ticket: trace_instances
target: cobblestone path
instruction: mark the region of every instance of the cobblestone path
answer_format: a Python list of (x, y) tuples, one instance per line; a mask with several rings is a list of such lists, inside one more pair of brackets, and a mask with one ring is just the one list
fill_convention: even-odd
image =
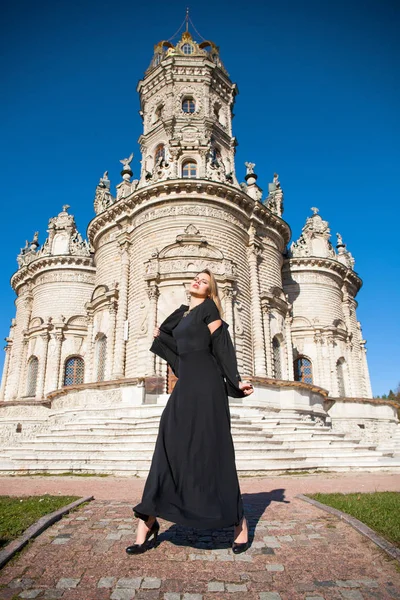
[(233, 600), (362, 600), (376, 599), (400, 600), (400, 567), (373, 544), (341, 521), (296, 498), (286, 501), (282, 489), (269, 492), (243, 494), (243, 498), (251, 532), (252, 547), (244, 554), (235, 557), (231, 551), (233, 530), (203, 531), (188, 529), (160, 520), (161, 530), (157, 547), (140, 556), (127, 556), (125, 547), (134, 542), (136, 521), (132, 516), (131, 507), (139, 498), (130, 502), (96, 500), (74, 513), (67, 516), (46, 531), (0, 571), (0, 600), (14, 600), (18, 598), (101, 600)]

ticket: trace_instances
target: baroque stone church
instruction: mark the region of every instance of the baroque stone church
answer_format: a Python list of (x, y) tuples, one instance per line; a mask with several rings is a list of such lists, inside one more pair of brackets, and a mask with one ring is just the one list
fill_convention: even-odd
[(95, 194), (93, 220), (89, 223), (86, 242), (78, 231), (68, 206), (49, 221), (48, 236), (40, 247), (37, 235), (21, 250), (11, 284), (17, 295), (16, 313), (7, 342), (1, 399), (41, 398), (64, 386), (139, 377), (163, 376), (167, 392), (173, 377), (149, 351), (154, 326), (188, 298), (187, 290), (192, 277), (206, 266), (214, 272), (219, 284), (224, 311), (236, 349), (241, 375), (309, 383), (326, 389), (331, 397), (372, 397), (365, 346), (356, 312), (356, 296), (362, 282), (354, 270), (354, 261), (338, 233), (334, 249), (328, 224), (313, 207), (299, 239), (288, 247), (291, 231), (283, 218), (284, 194), (276, 173), (265, 197), (258, 184), (254, 163), (246, 162), (245, 181), (239, 182), (235, 167), (235, 139), (231, 125), (237, 86), (231, 82), (214, 42), (196, 43), (187, 30), (175, 46), (168, 42), (156, 44), (153, 59), (138, 87), (143, 128), (139, 141), (142, 158), (140, 175), (134, 179), (130, 164), (134, 155), (122, 160), (122, 178), (113, 194), (107, 171), (100, 179)]
[(400, 469), (400, 429), (395, 404), (372, 398), (364, 341), (356, 314), (356, 297), (362, 282), (354, 270), (354, 260), (339, 234), (334, 248), (328, 224), (313, 206), (298, 240), (290, 243), (291, 231), (283, 217), (284, 197), (278, 174), (272, 175), (266, 196), (258, 185), (255, 164), (246, 161), (241, 182), (236, 173), (232, 117), (237, 87), (230, 79), (214, 42), (197, 43), (186, 30), (176, 45), (163, 41), (156, 45), (151, 63), (138, 87), (143, 128), (140, 138), (141, 171), (136, 179), (131, 168), (133, 154), (121, 160), (121, 179), (114, 192), (106, 170), (95, 189), (94, 217), (88, 225), (87, 241), (80, 235), (68, 206), (49, 220), (47, 237), (40, 246), (38, 233), (21, 250), (11, 284), (16, 293), (16, 313), (7, 342), (0, 401), (0, 472), (82, 472), (145, 475), (150, 467), (160, 416), (176, 380), (166, 363), (149, 352), (154, 328), (179, 306), (187, 303), (190, 280), (207, 266), (217, 277), (224, 313), (236, 349), (240, 374), (253, 382), (254, 394), (246, 399), (229, 399), (238, 473), (250, 475), (301, 470)]

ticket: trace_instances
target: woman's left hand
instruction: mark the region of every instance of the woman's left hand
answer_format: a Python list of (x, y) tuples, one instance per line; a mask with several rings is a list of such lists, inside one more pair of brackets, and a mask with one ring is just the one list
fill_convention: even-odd
[(240, 381), (239, 383), (239, 387), (243, 392), (246, 395), (244, 396), (248, 396), (251, 395), (254, 391), (254, 389), (251, 383), (247, 381)]

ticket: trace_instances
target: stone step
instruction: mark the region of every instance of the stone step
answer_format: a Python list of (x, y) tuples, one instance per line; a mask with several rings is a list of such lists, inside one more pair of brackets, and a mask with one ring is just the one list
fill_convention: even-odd
[[(345, 460), (337, 460), (332, 464), (325, 464), (321, 466), (317, 460), (290, 460), (286, 459), (273, 461), (255, 460), (237, 461), (236, 465), (239, 475), (266, 475), (270, 473), (284, 473), (300, 471), (320, 471), (318, 470), (337, 472), (353, 470), (371, 471), (384, 469), (393, 472), (400, 472), (400, 460), (387, 459), (383, 458), (376, 461), (368, 460), (364, 462)], [(115, 462), (111, 465), (100, 460), (84, 461), (55, 461), (39, 460), (33, 461), (21, 459), (17, 461), (0, 462), (0, 472), (5, 473), (12, 471), (16, 473), (20, 472), (25, 473), (46, 472), (50, 474), (54, 474), (72, 471), (79, 473), (108, 473), (108, 474), (145, 477), (150, 466), (150, 461)]]

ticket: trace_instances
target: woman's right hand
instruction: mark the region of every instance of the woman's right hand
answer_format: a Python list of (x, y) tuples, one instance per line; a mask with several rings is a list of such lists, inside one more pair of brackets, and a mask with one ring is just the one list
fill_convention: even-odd
[(159, 336), (160, 334), (160, 329), (157, 327), (155, 327), (153, 333), (153, 337), (155, 338)]

